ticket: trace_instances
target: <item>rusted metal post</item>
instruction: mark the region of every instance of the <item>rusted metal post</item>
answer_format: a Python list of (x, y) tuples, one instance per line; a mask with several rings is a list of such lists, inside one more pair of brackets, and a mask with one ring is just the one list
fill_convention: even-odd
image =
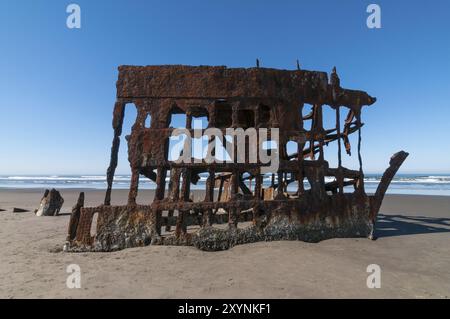
[(135, 168), (133, 168), (131, 177), (129, 193), (128, 200), (128, 205), (135, 205), (138, 192), (139, 180), (139, 170)]
[[(209, 173), (206, 183), (206, 192), (204, 201), (209, 203), (213, 202), (214, 198), (214, 191), (215, 177), (215, 173), (214, 169), (210, 168), (208, 173)], [(213, 222), (213, 213), (212, 209), (205, 209), (203, 213), (203, 225), (206, 226), (212, 226)]]
[(104, 205), (110, 205), (111, 199), (111, 193), (114, 176), (118, 161), (118, 154), (120, 143), (120, 136), (122, 132), (122, 128), (124, 115), (125, 105), (122, 101), (117, 101), (114, 106), (113, 117), (112, 125), (114, 130), (114, 135), (112, 143), (111, 151), (110, 162), (109, 166), (107, 170), (107, 188), (105, 196)]
[[(168, 193), (169, 200), (175, 202), (179, 200), (180, 184), (180, 176), (181, 174), (179, 169), (175, 168), (172, 168), (170, 172), (169, 191), (169, 195)], [(168, 212), (168, 221), (173, 215), (175, 210), (171, 209)], [(166, 227), (165, 229), (168, 233), (171, 229), (171, 224), (166, 224)]]
[(340, 107), (338, 104), (336, 107), (336, 132), (338, 144), (338, 166), (336, 179), (338, 183), (339, 193), (343, 195), (343, 185), (342, 164), (342, 153), (341, 138), (340, 117)]
[[(232, 173), (231, 179), (230, 184), (231, 182), (231, 199), (236, 201), (238, 192), (238, 187), (239, 175), (238, 177), (239, 172), (235, 169)], [(228, 223), (229, 227), (234, 229), (237, 228), (237, 209), (235, 205), (233, 205), (229, 210), (229, 221)]]
[[(181, 186), (182, 201), (185, 203), (189, 201), (190, 199), (190, 194), (191, 174), (191, 170), (186, 168), (183, 169), (182, 178), (182, 188)], [(177, 219), (176, 230), (175, 232), (177, 237), (178, 237), (183, 234), (187, 234), (187, 224), (186, 222), (187, 214), (189, 214), (189, 210), (181, 209), (179, 211), (179, 215)]]

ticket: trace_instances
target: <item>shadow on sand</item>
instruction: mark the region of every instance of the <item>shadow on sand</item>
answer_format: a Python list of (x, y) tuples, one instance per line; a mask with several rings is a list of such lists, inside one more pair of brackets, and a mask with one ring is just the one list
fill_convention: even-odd
[(378, 238), (385, 237), (420, 234), (435, 233), (443, 233), (450, 232), (450, 218), (440, 218), (417, 216), (389, 215), (379, 214), (376, 225), (376, 233)]
[(73, 213), (60, 213), (56, 216), (69, 216)]

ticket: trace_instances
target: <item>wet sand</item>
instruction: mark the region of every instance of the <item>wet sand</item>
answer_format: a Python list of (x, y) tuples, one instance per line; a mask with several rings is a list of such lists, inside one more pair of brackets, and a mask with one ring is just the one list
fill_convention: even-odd
[[(59, 250), (65, 240), (71, 206), (75, 203), (79, 190), (60, 190), (65, 202), (60, 217), (36, 217), (33, 212), (38, 205), (44, 190), (11, 190), (1, 189), (0, 195), (0, 222), (0, 298), (254, 298), (450, 298), (450, 197), (409, 195), (386, 195), (381, 211), (378, 226), (378, 240), (372, 241), (363, 238), (353, 239), (333, 239), (314, 244), (294, 241), (263, 242), (237, 246), (227, 251), (217, 252), (204, 252), (191, 247), (151, 246), (110, 253), (64, 253)], [(69, 289), (66, 285), (66, 266), (77, 263), (81, 269), (81, 289)], [(378, 264), (381, 268), (381, 289), (369, 289), (366, 284), (368, 264)], [(102, 203), (104, 191), (86, 190), (86, 206), (93, 206)], [(127, 190), (113, 191), (113, 204), (125, 204), (127, 195)], [(151, 191), (142, 190), (138, 199), (139, 203), (149, 203), (152, 197)], [(31, 212), (12, 213), (14, 207), (27, 209)]]

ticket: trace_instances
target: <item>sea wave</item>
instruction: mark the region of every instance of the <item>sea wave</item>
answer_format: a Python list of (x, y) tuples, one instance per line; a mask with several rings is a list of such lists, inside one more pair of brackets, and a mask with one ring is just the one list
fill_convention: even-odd
[[(42, 176), (32, 176), (34, 175), (24, 176), (17, 175), (15, 176), (0, 176), (0, 181), (52, 181), (50, 180), (59, 181), (106, 181), (106, 175), (85, 175), (63, 176), (54, 175)], [(409, 176), (397, 176), (394, 177), (393, 182), (429, 183), (450, 183), (450, 175), (431, 175)], [(366, 175), (364, 179), (367, 182), (379, 182), (382, 176), (380, 175), (370, 176), (372, 175)], [(115, 181), (131, 181), (131, 175), (116, 175), (114, 178)], [(208, 176), (209, 175), (203, 173), (199, 175), (201, 181), (206, 181)], [(334, 177), (326, 177), (326, 181), (334, 180)], [(165, 179), (170, 181), (170, 175)], [(265, 176), (265, 179), (270, 179), (270, 176)]]
[[(82, 174), (84, 175), (6, 175), (0, 176), (0, 188), (44, 188), (48, 187), (61, 188), (82, 188), (105, 189), (107, 184), (105, 175), (94, 174), (90, 175)], [(450, 195), (450, 175), (446, 174), (439, 175), (435, 174), (397, 174), (394, 178), (387, 192), (408, 193)], [(115, 188), (122, 189), (126, 189), (130, 186), (131, 175), (127, 174), (119, 174), (114, 177), (113, 184)], [(366, 174), (364, 179), (367, 192), (373, 191), (377, 186), (382, 176), (381, 174)], [(140, 178), (140, 188), (149, 189), (155, 188), (155, 183), (147, 178)], [(192, 189), (203, 188), (208, 177), (208, 173), (202, 173), (198, 182)], [(271, 175), (266, 175), (263, 179), (264, 186), (267, 187), (271, 182)], [(326, 182), (330, 182), (336, 179), (333, 177), (326, 177)], [(166, 186), (170, 180), (170, 176), (166, 176)], [(295, 187), (296, 183), (292, 183), (289, 188)]]

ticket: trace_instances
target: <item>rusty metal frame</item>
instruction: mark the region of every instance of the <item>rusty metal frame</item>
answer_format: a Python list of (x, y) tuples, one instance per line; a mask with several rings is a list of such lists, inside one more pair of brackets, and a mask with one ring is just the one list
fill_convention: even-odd
[[(174, 65), (170, 66), (120, 66), (117, 84), (117, 95), (112, 122), (114, 131), (104, 204), (97, 207), (83, 207), (83, 200), (79, 200), (71, 217), (66, 248), (70, 251), (109, 251), (152, 244), (193, 245), (204, 250), (223, 250), (239, 244), (265, 240), (301, 240), (313, 242), (335, 237), (372, 237), (378, 212), (385, 193), (393, 177), (408, 154), (402, 151), (394, 155), (374, 196), (365, 193), (361, 151), (361, 107), (371, 105), (377, 100), (365, 92), (342, 88), (335, 68), (330, 77), (324, 72), (301, 70), (281, 70), (265, 68), (236, 68)], [(224, 130), (228, 127), (280, 128), (279, 154), (280, 162), (278, 171), (272, 175), (272, 185), (264, 187), (260, 163), (204, 163), (179, 164), (168, 160), (168, 140), (173, 130), (169, 125), (170, 114), (182, 112), (186, 114), (186, 128), (192, 131), (191, 122), (194, 116), (208, 116), (208, 126)], [(137, 118), (128, 140), (128, 156), (132, 174), (127, 206), (111, 206), (111, 193), (118, 156), (125, 107), (127, 103), (134, 103), (138, 111)], [(156, 184), (154, 200), (147, 205), (137, 205), (136, 200), (140, 176), (153, 180)], [(360, 168), (352, 170), (342, 166), (342, 142), (347, 153), (351, 154), (349, 135), (358, 133), (357, 154)], [(192, 201), (190, 186), (197, 182), (201, 173), (208, 174), (203, 201)], [(324, 147), (333, 142), (338, 144), (338, 167), (332, 169), (324, 157)], [(336, 113), (336, 127), (329, 129), (323, 127), (323, 107), (331, 107)], [(297, 153), (288, 155), (286, 146), (289, 141), (297, 142)], [(287, 185), (294, 182), (298, 184), (297, 193), (287, 194)], [(90, 233), (93, 217), (97, 212), (98, 216), (95, 236)], [(349, 113), (341, 129), (340, 113), (344, 108)], [(303, 108), (311, 104), (312, 112), (303, 117)], [(145, 127), (146, 117), (151, 115), (151, 127)], [(311, 130), (305, 130), (303, 124), (311, 120)], [(310, 183), (310, 189), (304, 189), (304, 179)], [(325, 177), (335, 177), (332, 182), (325, 182)], [(170, 173), (170, 182), (166, 187), (166, 176)], [(345, 187), (352, 185), (354, 189), (349, 193)]]

